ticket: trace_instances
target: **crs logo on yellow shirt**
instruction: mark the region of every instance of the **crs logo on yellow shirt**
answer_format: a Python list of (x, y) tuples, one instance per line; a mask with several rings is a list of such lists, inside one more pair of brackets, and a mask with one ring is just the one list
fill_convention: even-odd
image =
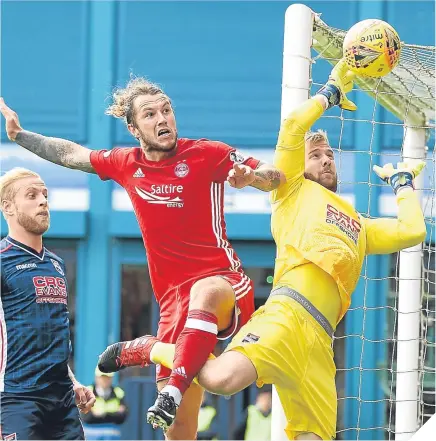
[(342, 231), (351, 239), (356, 243), (357, 243), (360, 231), (361, 231), (361, 226), (360, 222), (352, 218), (331, 205), (327, 203), (326, 223), (335, 225)]

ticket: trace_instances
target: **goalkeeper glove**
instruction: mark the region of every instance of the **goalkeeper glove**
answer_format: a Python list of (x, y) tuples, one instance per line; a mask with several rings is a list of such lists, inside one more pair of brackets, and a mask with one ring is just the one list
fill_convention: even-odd
[(343, 110), (355, 111), (358, 107), (346, 97), (346, 93), (350, 92), (353, 87), (353, 81), (355, 74), (350, 71), (344, 59), (341, 59), (333, 69), (329, 77), (328, 81), (317, 93), (326, 97), (328, 102), (328, 109), (338, 104)]
[(421, 172), (424, 168), (426, 164), (424, 161), (420, 161), (414, 164), (401, 162), (397, 164), (396, 170), (391, 163), (387, 164), (383, 167), (380, 167), (376, 165), (373, 168), (374, 171), (382, 180), (391, 185), (396, 195), (400, 188), (407, 187), (413, 187), (413, 179), (417, 177)]

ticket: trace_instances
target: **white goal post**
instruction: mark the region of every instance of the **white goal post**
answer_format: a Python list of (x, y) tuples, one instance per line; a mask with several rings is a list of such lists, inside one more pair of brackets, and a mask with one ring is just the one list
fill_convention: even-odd
[[(310, 87), (310, 74), (312, 58), (311, 57), (313, 13), (308, 7), (298, 4), (294, 4), (287, 9), (285, 17), (284, 42), (282, 88), (281, 111), (281, 120), (285, 119), (288, 114), (298, 105), (308, 99)], [(284, 430), (286, 426), (286, 418), (277, 393), (273, 386), (272, 405), (272, 425), (271, 437), (272, 441), (280, 441), (288, 439)], [(300, 31), (304, 28), (304, 32)]]
[[(426, 159), (426, 130), (435, 120), (435, 79), (434, 72), (435, 48), (409, 45), (403, 45), (400, 64), (392, 73), (382, 79), (357, 78), (355, 84), (398, 118), (404, 122), (403, 159), (409, 161)], [(422, 246), (420, 245), (400, 252), (400, 261), (397, 318), (398, 333), (397, 338), (396, 389), (395, 402), (395, 439), (402, 440), (409, 439), (418, 428), (420, 332), (422, 279)], [(333, 65), (342, 55), (342, 42), (346, 31), (331, 28), (321, 20), (319, 15), (303, 4), (293, 4), (287, 9), (285, 17), (281, 113), (282, 120), (297, 106), (309, 97), (311, 88), (311, 73), (313, 61), (312, 48), (318, 53), (317, 59), (322, 57)], [(277, 393), (273, 387), (272, 440), (279, 441), (288, 439), (285, 432), (286, 420)], [(418, 190), (423, 188), (423, 179), (417, 179), (414, 184)]]

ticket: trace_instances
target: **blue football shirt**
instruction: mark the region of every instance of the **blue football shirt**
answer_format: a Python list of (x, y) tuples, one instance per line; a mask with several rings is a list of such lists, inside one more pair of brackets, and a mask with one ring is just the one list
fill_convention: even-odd
[(8, 236), (0, 241), (1, 281), (0, 318), (0, 391), (12, 393), (27, 392), (42, 389), (53, 384), (71, 384), (68, 374), (68, 362), (71, 350), (68, 307), (67, 309), (68, 289), (63, 260), (44, 247), (40, 253)]

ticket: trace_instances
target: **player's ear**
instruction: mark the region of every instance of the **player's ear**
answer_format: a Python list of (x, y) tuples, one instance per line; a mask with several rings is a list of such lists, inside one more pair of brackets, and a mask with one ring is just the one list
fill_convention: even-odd
[(12, 201), (8, 200), (3, 200), (1, 203), (1, 207), (2, 211), (5, 215), (9, 216), (13, 215), (14, 211), (14, 209)]
[(140, 135), (138, 129), (132, 124), (128, 124), (127, 127), (129, 131), (132, 135), (133, 136), (137, 139), (139, 139)]

